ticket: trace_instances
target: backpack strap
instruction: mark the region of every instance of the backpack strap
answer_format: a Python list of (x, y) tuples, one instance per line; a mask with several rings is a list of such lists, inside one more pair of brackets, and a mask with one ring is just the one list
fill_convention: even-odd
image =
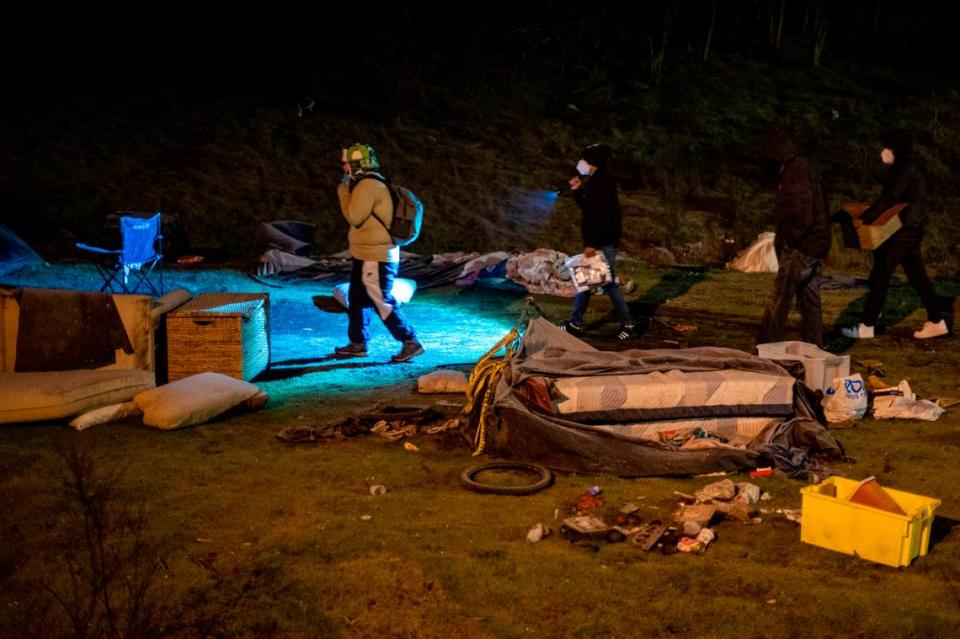
[[(395, 191), (389, 179), (380, 173), (371, 172), (369, 173), (364, 173), (356, 182), (353, 186), (354, 187), (365, 179), (373, 179), (385, 185), (390, 195), (395, 216), (398, 204)], [(384, 222), (375, 212), (371, 211), (371, 216), (377, 220), (390, 235), (390, 229)]]

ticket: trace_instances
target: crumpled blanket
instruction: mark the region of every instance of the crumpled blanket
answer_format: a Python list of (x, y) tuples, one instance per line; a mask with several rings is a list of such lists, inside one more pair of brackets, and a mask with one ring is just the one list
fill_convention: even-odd
[[(368, 412), (350, 416), (330, 423), (314, 424), (297, 424), (283, 429), (277, 433), (277, 438), (288, 443), (313, 443), (321, 441), (340, 441), (344, 439), (365, 435), (372, 432), (390, 439), (398, 439), (418, 432), (420, 426), (433, 423), (443, 418), (444, 414), (431, 407), (393, 407), (381, 405)], [(449, 428), (441, 429), (423, 429), (426, 434), (434, 434)]]
[(777, 470), (784, 472), (790, 478), (804, 480), (810, 483), (817, 483), (834, 474), (828, 467), (802, 449), (771, 443), (760, 447), (755, 451), (763, 457), (769, 460)]
[(570, 271), (566, 265), (567, 255), (551, 249), (540, 248), (528, 253), (519, 254), (507, 260), (506, 271), (507, 277), (513, 281), (526, 287), (530, 293), (572, 297), (576, 295), (576, 287), (572, 281)]

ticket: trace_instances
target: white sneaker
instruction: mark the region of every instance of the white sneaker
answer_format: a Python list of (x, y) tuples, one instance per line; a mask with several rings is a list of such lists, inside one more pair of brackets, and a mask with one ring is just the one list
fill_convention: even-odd
[(875, 327), (866, 325), (860, 322), (857, 326), (841, 328), (841, 334), (845, 337), (853, 339), (858, 339), (875, 338)]
[(916, 339), (928, 339), (945, 335), (949, 332), (944, 319), (937, 323), (933, 323), (929, 321), (925, 322), (921, 330), (913, 332)]

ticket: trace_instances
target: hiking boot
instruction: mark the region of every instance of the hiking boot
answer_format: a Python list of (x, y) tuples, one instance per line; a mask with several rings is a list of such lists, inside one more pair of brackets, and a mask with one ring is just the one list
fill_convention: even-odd
[(945, 320), (941, 320), (935, 324), (927, 320), (920, 331), (915, 331), (913, 335), (917, 339), (929, 339), (945, 335), (949, 332), (948, 331)]
[(562, 330), (570, 334), (578, 337), (583, 334), (583, 330), (582, 325), (570, 320), (560, 322), (559, 327)]
[(335, 356), (343, 358), (358, 357), (364, 357), (368, 356), (368, 352), (365, 343), (354, 343), (352, 342), (347, 345), (340, 347), (335, 347)]
[(393, 356), (391, 361), (398, 363), (408, 361), (423, 353), (424, 349), (420, 342), (415, 339), (411, 339), (403, 342), (403, 346), (399, 353)]
[(842, 336), (852, 339), (860, 339), (875, 338), (875, 327), (861, 323), (856, 326), (848, 327), (843, 327), (840, 331)]
[(623, 324), (620, 331), (616, 337), (619, 342), (624, 342), (635, 337), (635, 324)]

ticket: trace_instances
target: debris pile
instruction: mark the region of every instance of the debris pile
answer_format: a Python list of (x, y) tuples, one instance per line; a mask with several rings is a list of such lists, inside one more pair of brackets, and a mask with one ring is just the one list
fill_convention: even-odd
[[(675, 493), (678, 497), (675, 510), (667, 518), (661, 515), (645, 520), (641, 507), (635, 502), (645, 499), (640, 497), (617, 508), (608, 508), (600, 487), (594, 486), (583, 492), (569, 508), (571, 515), (565, 518), (559, 528), (560, 535), (572, 543), (594, 547), (597, 542), (617, 543), (626, 542), (643, 551), (657, 550), (666, 555), (678, 553), (703, 554), (717, 538), (715, 527), (726, 521), (754, 524), (761, 523), (759, 503), (772, 498), (755, 484), (724, 479), (707, 484), (693, 494)], [(536, 527), (528, 533), (527, 540), (535, 543), (548, 535), (535, 533)], [(785, 518), (799, 520), (799, 512), (781, 510)]]

